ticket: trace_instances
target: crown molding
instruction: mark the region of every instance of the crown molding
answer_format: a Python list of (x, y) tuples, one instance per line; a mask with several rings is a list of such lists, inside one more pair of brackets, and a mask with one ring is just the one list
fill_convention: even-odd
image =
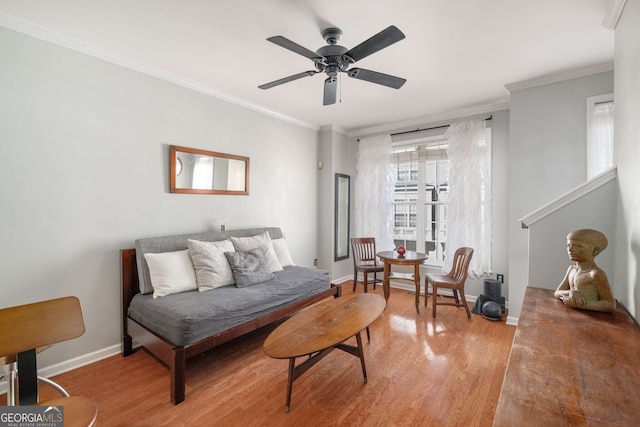
[(482, 114), (490, 113), (498, 111), (507, 110), (511, 107), (509, 102), (490, 104), (476, 107), (434, 114), (383, 125), (357, 129), (352, 131), (350, 137), (357, 137), (395, 131), (399, 129), (445, 121)]
[(319, 126), (292, 117), (258, 105), (220, 90), (200, 83), (185, 77), (133, 59), (126, 57), (43, 27), (0, 12), (0, 25), (11, 30), (49, 42), (122, 67), (154, 77), (239, 106), (315, 131), (319, 131)]
[(505, 87), (509, 93), (516, 91), (550, 84), (601, 73), (614, 70), (614, 61), (609, 62), (577, 70), (559, 73), (551, 74), (517, 82), (506, 84)]
[(602, 24), (607, 29), (615, 30), (621, 15), (624, 7), (626, 3), (626, 0), (612, 0), (608, 11)]
[(349, 131), (350, 130), (334, 125), (323, 125), (325, 126), (321, 126), (318, 130), (318, 132), (336, 132), (348, 137), (350, 136)]

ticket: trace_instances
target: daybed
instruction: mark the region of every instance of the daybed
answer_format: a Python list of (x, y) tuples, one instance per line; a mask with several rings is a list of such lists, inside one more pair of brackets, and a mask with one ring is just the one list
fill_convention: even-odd
[(283, 267), (282, 271), (273, 272), (274, 279), (244, 287), (229, 285), (200, 292), (196, 289), (155, 298), (149, 268), (145, 254), (157, 254), (161, 256), (187, 250), (189, 240), (219, 244), (232, 237), (239, 238), (259, 235), (267, 232), (274, 243), (283, 237), (280, 228), (271, 227), (224, 231), (216, 231), (194, 234), (142, 239), (135, 241), (135, 249), (121, 249), (123, 316), (123, 342), (122, 353), (125, 357), (133, 353), (133, 340), (169, 368), (171, 380), (170, 391), (172, 403), (177, 404), (185, 400), (185, 378), (186, 360), (216, 346), (285, 317), (301, 308), (331, 296), (338, 298), (341, 294), (340, 286), (331, 284), (326, 271), (291, 265)]

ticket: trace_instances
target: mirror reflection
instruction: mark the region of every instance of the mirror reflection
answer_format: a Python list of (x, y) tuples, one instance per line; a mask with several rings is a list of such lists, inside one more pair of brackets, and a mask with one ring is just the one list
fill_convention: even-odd
[(337, 261), (349, 258), (349, 238), (350, 230), (349, 226), (350, 218), (350, 176), (343, 174), (335, 173), (335, 219), (334, 242), (334, 260)]
[(183, 147), (170, 146), (170, 191), (177, 193), (214, 194), (239, 194), (248, 195), (249, 158), (240, 156)]

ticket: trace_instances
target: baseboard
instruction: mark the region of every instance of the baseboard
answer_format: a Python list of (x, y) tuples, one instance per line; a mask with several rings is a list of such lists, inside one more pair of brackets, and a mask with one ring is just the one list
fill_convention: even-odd
[[(414, 293), (415, 291), (415, 285), (412, 285), (405, 282), (394, 282), (392, 279), (390, 282), (390, 287), (398, 289), (406, 290), (406, 291)], [(449, 289), (439, 289), (438, 292), (439, 295), (444, 295), (453, 297), (453, 292)], [(465, 296), (468, 302), (475, 302), (478, 296), (465, 294)], [(421, 286), (421, 295), (424, 296), (424, 288), (425, 287)]]
[[(120, 353), (121, 351), (121, 344), (118, 344), (90, 353), (71, 359), (49, 366), (43, 368), (38, 370), (38, 375), (46, 378), (50, 378), (55, 376), (95, 362)], [(7, 391), (7, 383), (4, 378), (0, 383), (0, 394), (5, 394)]]
[[(401, 289), (413, 293), (415, 292), (415, 286), (402, 282), (395, 282), (392, 279), (389, 285), (393, 288)], [(507, 316), (506, 321), (507, 325), (517, 326), (519, 318), (515, 317)], [(439, 289), (438, 292), (439, 295), (444, 295), (453, 297), (452, 291), (448, 289)], [(465, 294), (467, 301), (474, 303), (477, 299), (477, 295), (471, 295)], [(424, 296), (424, 290), (421, 286), (421, 295)], [(506, 303), (507, 310), (509, 306), (508, 300)]]
[(354, 275), (348, 275), (338, 278), (333, 279), (332, 278), (331, 283), (337, 284), (341, 284), (347, 281), (348, 281), (352, 280), (353, 276)]
[(516, 326), (518, 325), (519, 317), (514, 317), (508, 316), (507, 319), (506, 324), (514, 326)]
[[(403, 281), (404, 282), (394, 281), (392, 278), (390, 281), (390, 287), (393, 288), (405, 290), (409, 292), (415, 292), (415, 285), (409, 284)], [(444, 295), (453, 296), (452, 290), (446, 289), (439, 289), (438, 293)], [(466, 300), (470, 302), (474, 302), (478, 299), (476, 295), (471, 295), (465, 294)], [(507, 324), (517, 325), (517, 318), (513, 318), (507, 317)], [(424, 287), (425, 286), (421, 285), (421, 295), (424, 295)], [(352, 276), (351, 276), (344, 280), (352, 280)], [(508, 300), (505, 305), (508, 309)], [(510, 323), (515, 322), (516, 323)]]

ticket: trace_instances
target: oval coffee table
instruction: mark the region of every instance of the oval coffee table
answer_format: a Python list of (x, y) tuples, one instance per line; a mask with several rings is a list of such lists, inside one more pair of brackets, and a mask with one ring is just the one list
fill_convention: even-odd
[[(288, 381), (286, 403), (285, 409), (289, 413), (293, 381), (299, 377), (333, 350), (337, 348), (360, 358), (365, 384), (367, 378), (362, 341), (360, 333), (379, 317), (386, 307), (386, 302), (383, 297), (373, 294), (355, 294), (348, 296), (340, 297), (301, 310), (276, 328), (267, 338), (263, 346), (266, 355), (279, 359), (289, 359)], [(357, 346), (344, 344), (344, 341), (355, 336), (357, 341)], [(310, 356), (305, 361), (296, 366), (295, 359), (302, 356)]]

